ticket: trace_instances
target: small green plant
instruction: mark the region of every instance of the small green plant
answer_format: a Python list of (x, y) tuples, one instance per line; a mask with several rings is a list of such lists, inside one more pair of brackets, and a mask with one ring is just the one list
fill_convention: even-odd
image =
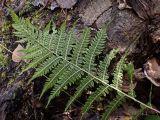
[[(27, 43), (26, 49), (24, 51), (26, 55), (25, 55), (24, 59), (28, 59), (30, 62), (29, 64), (22, 72), (27, 70), (31, 68), (35, 68), (37, 70), (33, 76), (29, 81), (30, 84), (35, 78), (42, 76), (47, 76), (47, 79), (44, 85), (40, 98), (49, 90), (51, 90), (47, 105), (48, 106), (55, 97), (59, 96), (62, 91), (75, 84), (78, 86), (73, 96), (71, 96), (66, 106), (65, 111), (81, 96), (83, 92), (91, 88), (98, 86), (96, 90), (89, 96), (86, 102), (82, 108), (82, 119), (86, 112), (90, 109), (93, 103), (103, 98), (113, 90), (117, 90), (117, 96), (106, 106), (106, 110), (102, 116), (102, 120), (108, 120), (109, 116), (127, 97), (132, 99), (144, 105), (146, 105), (137, 100), (132, 96), (121, 91), (123, 80), (123, 73), (127, 65), (126, 62), (126, 57), (125, 55), (120, 59), (115, 68), (113, 75), (113, 79), (109, 85), (109, 81), (108, 68), (111, 62), (116, 56), (119, 50), (115, 49), (111, 50), (109, 54), (105, 56), (105, 58), (99, 62), (99, 64), (96, 63), (96, 58), (103, 50), (105, 46), (106, 40), (106, 29), (100, 29), (93, 38), (91, 36), (91, 32), (90, 28), (85, 28), (82, 33), (80, 38), (77, 38), (74, 33), (74, 28), (66, 31), (66, 25), (64, 22), (61, 26), (57, 31), (54, 27), (50, 32), (50, 24), (43, 30), (41, 30), (32, 25), (28, 19), (20, 18), (12, 12), (11, 13), (14, 22), (13, 27), (15, 30), (14, 34), (18, 37), (22, 39), (19, 41)], [(132, 78), (133, 69), (128, 73)], [(131, 65), (128, 67), (133, 68)]]

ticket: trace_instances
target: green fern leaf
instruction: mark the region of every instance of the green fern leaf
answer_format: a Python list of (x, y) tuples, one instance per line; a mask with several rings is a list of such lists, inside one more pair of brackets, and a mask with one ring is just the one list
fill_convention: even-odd
[(118, 108), (122, 103), (123, 101), (124, 103), (125, 97), (125, 96), (121, 94), (122, 95), (117, 95), (116, 98), (115, 98), (110, 102), (109, 103), (109, 104), (106, 109), (102, 116), (102, 120), (109, 120), (109, 118), (110, 114)]
[(124, 64), (125, 60), (125, 56), (123, 56), (117, 64), (117, 65), (114, 72), (114, 77), (112, 81), (113, 83), (113, 85), (115, 88), (120, 90), (123, 82), (122, 80), (123, 76)]
[(39, 30), (31, 24), (29, 20), (27, 19), (28, 20), (21, 19), (17, 22), (19, 23), (15, 23), (12, 25), (13, 27), (16, 31), (13, 33), (18, 37), (22, 39), (18, 42), (28, 42), (32, 45), (34, 45), (36, 40), (37, 40), (37, 39), (39, 35)]
[(86, 49), (89, 49), (87, 48), (88, 46), (90, 35), (90, 29), (88, 28), (86, 28), (84, 29), (79, 41), (77, 41), (76, 46), (74, 48), (72, 58), (72, 62), (76, 65), (80, 66), (82, 64), (83, 58), (84, 53), (86, 53)]
[(69, 59), (69, 56), (71, 56), (71, 53), (70, 52), (73, 45), (74, 44), (76, 43), (75, 38), (74, 31), (73, 33), (73, 28), (68, 32), (66, 41), (65, 42), (67, 43), (66, 46), (63, 46), (62, 53), (64, 53), (63, 56), (64, 56), (64, 60), (69, 60), (72, 58)]
[(105, 95), (109, 93), (109, 87), (107, 86), (102, 85), (100, 86), (99, 86), (95, 92), (91, 95), (90, 95), (82, 109), (83, 113), (81, 117), (83, 117), (84, 113), (86, 113), (90, 108), (94, 101), (98, 100), (99, 99), (103, 96), (107, 96)]
[(65, 33), (66, 27), (66, 22), (64, 22), (61, 26), (59, 31), (58, 32), (57, 36), (57, 40), (55, 52), (56, 55), (60, 53), (60, 54), (64, 54), (61, 52), (64, 52), (60, 50), (62, 50), (64, 46), (63, 45), (67, 42), (65, 41), (66, 35), (66, 31)]
[(53, 55), (53, 56), (45, 61), (41, 66), (37, 68), (36, 72), (33, 76), (29, 82), (29, 83), (36, 78), (40, 76), (42, 76), (46, 74), (55, 66), (59, 63), (61, 59), (60, 58)]
[(56, 68), (52, 70), (52, 74), (50, 75), (49, 80), (48, 78), (45, 84), (40, 97), (42, 97), (45, 92), (49, 89), (53, 87), (57, 82), (58, 81), (60, 76), (63, 76), (63, 74), (66, 74), (67, 69), (68, 71), (69, 63), (63, 62), (59, 64)]
[(67, 89), (67, 85), (70, 84), (70, 85), (76, 81), (81, 77), (81, 72), (82, 71), (78, 70), (77, 71), (73, 69), (74, 70), (68, 71), (67, 71), (65, 75), (61, 75), (61, 77), (57, 82), (53, 88), (51, 92), (51, 96), (50, 94), (49, 99), (47, 105), (48, 106), (51, 101), (54, 97), (59, 96), (59, 95), (63, 88)]
[(67, 110), (71, 104), (73, 104), (74, 101), (80, 96), (81, 96), (82, 92), (89, 88), (89, 87), (93, 87), (94, 85), (93, 79), (95, 79), (90, 76), (88, 76), (86, 77), (82, 80), (80, 84), (77, 88), (75, 93), (71, 98), (70, 96), (70, 100), (68, 102), (66, 106), (65, 111), (67, 111)]
[(108, 83), (107, 81), (109, 77), (107, 73), (108, 69), (109, 66), (112, 59), (115, 58), (116, 53), (117, 55), (118, 49), (112, 49), (114, 50), (110, 50), (112, 51), (107, 55), (106, 56), (104, 60), (105, 61), (101, 61), (99, 67), (98, 77), (102, 80), (107, 82)]
[(102, 29), (98, 31), (96, 36), (94, 38), (91, 44), (91, 45), (88, 50), (86, 54), (85, 53), (84, 62), (85, 60), (83, 68), (90, 73), (94, 71), (95, 71), (95, 65), (96, 67), (95, 61), (95, 57), (99, 54), (101, 53), (104, 48), (104, 45), (106, 41), (105, 38), (106, 40), (106, 30), (104, 29)]
[(10, 9), (11, 10), (9, 10), (13, 21), (15, 22), (13, 23), (19, 23), (19, 18), (15, 13), (14, 11)]
[[(22, 70), (22, 73), (25, 71), (29, 70), (31, 68), (35, 68), (39, 65), (52, 54), (50, 53), (46, 53), (46, 55), (42, 56), (42, 54), (39, 54), (39, 56), (35, 56), (37, 57), (33, 60), (32, 61), (31, 63)], [(22, 58), (25, 59), (25, 58), (26, 57)], [(33, 58), (33, 57), (32, 56), (32, 58)]]
[[(14, 34), (22, 40), (19, 41), (27, 43), (26, 50), (24, 50), (26, 56), (22, 58), (30, 60), (30, 64), (23, 70), (27, 70), (31, 68), (35, 68), (36, 72), (35, 73), (29, 82), (36, 78), (40, 76), (47, 76), (47, 80), (42, 91), (41, 96), (50, 89), (52, 94), (50, 94), (47, 106), (48, 106), (52, 99), (60, 95), (63, 90), (69, 88), (67, 87), (76, 83), (78, 84), (76, 91), (72, 97), (71, 97), (66, 106), (66, 110), (71, 106), (74, 101), (80, 97), (82, 93), (92, 86), (93, 88), (96, 81), (96, 86), (98, 86), (97, 90), (88, 98), (86, 103), (83, 108), (83, 112), (87, 112), (90, 108), (93, 102), (106, 95), (110, 91), (109, 87), (117, 91), (118, 91), (119, 99), (118, 97), (110, 103), (108, 107), (108, 111), (104, 115), (104, 119), (109, 116), (111, 112), (119, 106), (123, 100), (124, 95), (142, 104), (142, 103), (131, 96), (122, 92), (121, 90), (123, 73), (124, 69), (125, 61), (125, 57), (123, 56), (118, 63), (114, 71), (114, 77), (112, 81), (113, 84), (109, 84), (108, 81), (109, 76), (107, 73), (107, 71), (112, 59), (114, 59), (118, 50), (113, 50), (105, 57), (103, 61), (100, 61), (99, 65), (95, 62), (96, 56), (100, 54), (103, 50), (105, 46), (106, 40), (106, 30), (102, 29), (98, 31), (95, 37), (90, 35), (91, 32), (89, 28), (87, 28), (83, 31), (82, 35), (79, 39), (75, 37), (73, 29), (69, 30), (66, 30), (66, 23), (63, 23), (60, 29), (55, 30), (55, 26), (52, 30), (52, 33), (50, 33), (50, 22), (44, 30), (40, 30), (32, 25), (29, 20), (19, 18), (15, 18), (13, 26), (15, 30)], [(122, 95), (119, 93), (123, 93)], [(93, 38), (93, 40), (90, 39)]]

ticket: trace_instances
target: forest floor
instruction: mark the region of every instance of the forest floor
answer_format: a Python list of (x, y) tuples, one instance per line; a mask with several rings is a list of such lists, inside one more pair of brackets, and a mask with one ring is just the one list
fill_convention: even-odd
[[(95, 2), (96, 0), (92, 3), (86, 0), (44, 0), (1, 0), (0, 7), (0, 75), (0, 120), (68, 120), (79, 120), (80, 116), (81, 108), (84, 101), (88, 96), (89, 91), (79, 98), (77, 103), (75, 103), (73, 108), (71, 108), (69, 112), (64, 112), (64, 110), (66, 103), (74, 89), (75, 88), (71, 88), (67, 91), (66, 91), (53, 101), (51, 105), (47, 109), (45, 107), (47, 100), (47, 94), (39, 101), (39, 95), (43, 87), (43, 82), (45, 78), (41, 77), (35, 80), (35, 82), (30, 85), (27, 85), (27, 82), (31, 77), (34, 73), (34, 68), (20, 75), (21, 70), (26, 63), (16, 58), (14, 58), (14, 54), (19, 54), (15, 51), (18, 45), (17, 39), (14, 35), (12, 26), (13, 22), (10, 15), (9, 10), (10, 9), (14, 10), (18, 16), (30, 19), (33, 24), (41, 29), (43, 29), (51, 20), (57, 28), (66, 20), (67, 22), (67, 28), (73, 25), (77, 20), (75, 32), (79, 34), (85, 26), (92, 27), (93, 31), (95, 31), (102, 27), (105, 23), (111, 20), (110, 14), (111, 12), (110, 8), (112, 3), (108, 2), (108, 0), (100, 0), (99, 2)], [(135, 67), (135, 71), (142, 71), (145, 69), (143, 67), (145, 63), (156, 60), (159, 64), (156, 64), (159, 68), (156, 69), (160, 70), (160, 43), (160, 36), (156, 42), (152, 42), (152, 41), (148, 33), (146, 31), (145, 36), (139, 39), (143, 39), (142, 42), (137, 42), (138, 49), (134, 49), (130, 54), (128, 59), (133, 63)], [(146, 78), (142, 78), (139, 80), (135, 80), (136, 87), (135, 85), (136, 98), (146, 104), (149, 102), (151, 103), (152, 107), (160, 111), (160, 82), (158, 81), (156, 85), (151, 82)], [(134, 100), (127, 99), (127, 101), (122, 105), (111, 115), (110, 120), (131, 120), (133, 113), (140, 112), (139, 116), (139, 120), (144, 120), (147, 115), (149, 118), (145, 120), (160, 120), (159, 114), (152, 110), (148, 109), (141, 111), (142, 109), (139, 104), (133, 101)], [(102, 101), (102, 103), (94, 103), (94, 109), (86, 114), (85, 120), (100, 120), (100, 115), (103, 110), (103, 104), (108, 100), (106, 97), (106, 101)], [(115, 33), (113, 34), (114, 29), (118, 29), (113, 27), (109, 33), (109, 37), (116, 37)], [(144, 23), (140, 20), (135, 18), (135, 23), (141, 23), (140, 28), (143, 28)], [(121, 41), (126, 43), (120, 43), (120, 49), (124, 47), (131, 42)], [(111, 99), (115, 95), (114, 91), (109, 97)], [(118, 19), (124, 21), (125, 18), (122, 14), (122, 19)], [(134, 80), (137, 76), (140, 74), (135, 73)], [(110, 49), (118, 46), (111, 45)], [(150, 42), (143, 42), (145, 38)], [(21, 47), (25, 47), (25, 44), (21, 44)], [(129, 34), (134, 34), (135, 30), (130, 30), (134, 32)], [(125, 37), (119, 37), (119, 39), (123, 39)], [(156, 74), (160, 75), (160, 71)], [(148, 115), (153, 115), (152, 117)], [(129, 17), (125, 17), (129, 19)], [(136, 30), (139, 32), (140, 30)]]

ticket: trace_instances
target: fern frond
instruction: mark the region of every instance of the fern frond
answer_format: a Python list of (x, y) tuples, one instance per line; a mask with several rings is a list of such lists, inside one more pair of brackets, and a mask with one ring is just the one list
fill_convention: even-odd
[(19, 23), (19, 18), (14, 11), (10, 9), (9, 12), (10, 10), (10, 14), (12, 19), (14, 23)]
[(98, 31), (91, 44), (91, 45), (87, 51), (87, 52), (84, 57), (84, 62), (85, 60), (83, 68), (90, 73), (94, 71), (95, 71), (95, 65), (96, 67), (95, 61), (95, 57), (99, 54), (101, 53), (105, 46), (104, 43), (105, 45), (106, 39), (105, 41), (106, 37), (106, 30), (104, 29), (102, 29)]
[[(49, 89), (53, 87), (56, 83), (60, 81), (60, 79), (65, 80), (69, 75), (66, 73), (70, 72), (68, 71), (69, 67), (69, 63), (63, 62), (59, 64), (56, 68), (52, 70), (52, 73), (45, 83), (45, 84), (40, 97), (42, 97), (43, 94)], [(75, 69), (74, 69), (72, 70), (77, 70)], [(63, 79), (62, 78), (63, 76)]]
[[(42, 64), (43, 61), (48, 58), (51, 54), (52, 53), (46, 53), (46, 55), (42, 56), (42, 54), (38, 54), (38, 56), (35, 56), (37, 57), (33, 60), (32, 61), (32, 62), (25, 67), (22, 71), (22, 73), (30, 69), (31, 68), (35, 68), (39, 65)], [(25, 58), (26, 57), (22, 58), (25, 59)], [(32, 56), (32, 58), (33, 58), (33, 57)]]
[(76, 46), (74, 46), (74, 48), (72, 58), (72, 62), (76, 65), (80, 66), (82, 64), (83, 58), (84, 53), (86, 53), (86, 49), (88, 49), (88, 45), (90, 37), (90, 34), (91, 32), (89, 28), (85, 28), (83, 31), (82, 36), (81, 34), (80, 40), (77, 41)]
[(71, 103), (72, 105), (74, 101), (80, 96), (81, 96), (82, 92), (86, 90), (90, 87), (93, 87), (94, 86), (94, 82), (92, 81), (95, 79), (90, 76), (85, 77), (82, 81), (81, 79), (80, 85), (76, 88), (76, 90), (75, 94), (71, 97), (70, 98), (70, 99), (67, 104), (65, 110), (66, 112), (69, 107), (70, 105), (71, 107)]
[(102, 86), (99, 86), (95, 92), (91, 95), (90, 95), (82, 109), (82, 111), (83, 113), (81, 117), (83, 118), (84, 113), (86, 113), (90, 108), (94, 101), (98, 100), (99, 99), (103, 96), (107, 96), (105, 95), (108, 94), (110, 89), (108, 86), (100, 85)]
[(70, 71), (67, 71), (65, 75), (61, 75), (60, 78), (54, 86), (51, 92), (51, 96), (50, 94), (47, 105), (48, 106), (51, 101), (54, 97), (59, 96), (60, 92), (65, 88), (66, 90), (69, 83), (70, 85), (77, 81), (81, 76), (82, 74), (80, 70), (74, 70), (74, 69)]
[[(12, 15), (14, 23), (13, 26), (15, 30), (15, 35), (21, 39), (20, 42), (24, 42), (28, 44), (27, 45), (26, 50), (24, 50), (26, 54), (25, 58), (30, 60), (30, 65), (27, 66), (25, 70), (27, 70), (30, 68), (35, 68), (36, 72), (35, 73), (29, 82), (38, 77), (44, 75), (49, 76), (42, 92), (41, 97), (47, 90), (51, 89), (52, 91), (48, 101), (48, 105), (53, 98), (57, 96), (61, 93), (63, 89), (65, 89), (70, 85), (74, 84), (75, 82), (79, 82), (75, 92), (68, 102), (65, 110), (67, 110), (72, 103), (79, 97), (81, 96), (82, 92), (86, 91), (89, 87), (94, 87), (94, 82), (98, 83), (96, 84), (98, 88), (88, 99), (84, 107), (84, 112), (88, 111), (94, 101), (107, 94), (109, 89), (107, 88), (112, 88), (118, 92), (119, 97), (115, 98), (115, 100), (110, 103), (108, 107), (108, 111), (105, 112), (103, 119), (107, 119), (111, 112), (119, 106), (123, 100), (125, 96), (132, 99), (137, 102), (146, 107), (153, 109), (152, 107), (148, 106), (134, 98), (134, 97), (121, 91), (123, 73), (124, 69), (125, 61), (125, 57), (126, 55), (121, 58), (116, 67), (114, 71), (114, 77), (112, 81), (113, 85), (108, 83), (108, 77), (107, 70), (109, 65), (111, 61), (115, 56), (118, 50), (111, 51), (100, 64), (99, 67), (96, 63), (96, 56), (100, 54), (103, 50), (105, 46), (106, 40), (105, 41), (106, 35), (106, 30), (102, 29), (98, 31), (95, 37), (90, 36), (90, 29), (88, 28), (85, 29), (79, 41), (77, 41), (74, 35), (73, 28), (69, 31), (66, 30), (66, 23), (63, 23), (59, 30), (54, 27), (51, 32), (49, 29), (50, 25), (48, 25), (45, 30), (41, 30), (32, 25), (30, 21), (22, 18), (18, 18), (15, 14)], [(91, 42), (90, 38), (94, 38)]]
[(61, 26), (57, 34), (57, 40), (55, 52), (56, 55), (60, 53), (60, 54), (64, 54), (62, 53), (63, 51), (62, 50), (64, 46), (63, 45), (67, 42), (65, 41), (66, 35), (66, 31), (65, 33), (66, 27), (66, 22), (64, 22)]
[(63, 62), (61, 63), (59, 63), (56, 68), (52, 70), (52, 75), (51, 73), (48, 79), (47, 79), (45, 83), (42, 91), (40, 97), (41, 98), (46, 91), (54, 86), (57, 81), (58, 81), (61, 74), (62, 72), (63, 74), (63, 70), (64, 72), (67, 68), (69, 64), (67, 64)]
[(52, 23), (50, 20), (49, 22), (45, 27), (43, 31), (50, 33), (49, 32), (51, 27), (51, 23)]
[(22, 19), (18, 19), (20, 20), (16, 23), (12, 24), (13, 27), (16, 31), (13, 33), (18, 37), (22, 39), (18, 42), (28, 42), (33, 45), (35, 44), (35, 42), (37, 39), (39, 35), (39, 31), (36, 27), (32, 25), (28, 19), (26, 20)]
[(106, 109), (102, 116), (102, 120), (109, 120), (109, 117), (113, 111), (115, 111), (122, 103), (123, 101), (124, 103), (125, 97), (125, 96), (121, 94), (122, 95), (117, 95), (116, 98), (114, 98), (111, 102), (110, 100), (109, 104)]
[(44, 63), (40, 65), (41, 66), (37, 68), (36, 71), (36, 72), (33, 76), (29, 82), (29, 83), (36, 78), (40, 76), (42, 76), (46, 74), (55, 66), (59, 63), (61, 59), (60, 58), (53, 55), (51, 58), (47, 59)]
[(108, 83), (107, 81), (109, 77), (107, 73), (108, 69), (109, 66), (111, 61), (113, 60), (113, 57), (114, 59), (118, 51), (118, 49), (113, 49), (113, 51), (112, 49), (108, 55), (106, 55), (106, 56), (104, 60), (105, 61), (101, 61), (99, 66), (98, 77), (102, 80), (107, 82)]
[(125, 60), (125, 56), (123, 56), (117, 64), (115, 69), (114, 72), (114, 77), (112, 81), (113, 82), (113, 86), (118, 89), (120, 90), (123, 82), (122, 80), (123, 76), (124, 64)]
[[(75, 44), (76, 43), (75, 38), (74, 32), (72, 27), (71, 31), (70, 29), (67, 35), (66, 34), (67, 38), (66, 40), (65, 43), (66, 41), (66, 46), (63, 46), (62, 52), (64, 57), (64, 60), (69, 60), (69, 56), (71, 56), (71, 53), (70, 52), (72, 48), (73, 44)], [(71, 58), (70, 57), (70, 59), (71, 59)]]

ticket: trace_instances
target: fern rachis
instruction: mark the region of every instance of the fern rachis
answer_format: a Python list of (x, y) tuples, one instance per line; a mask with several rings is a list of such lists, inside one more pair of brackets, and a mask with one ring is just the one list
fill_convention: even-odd
[[(103, 50), (105, 46), (106, 38), (106, 30), (104, 29), (99, 30), (93, 40), (91, 40), (90, 33), (91, 33), (90, 29), (85, 29), (80, 40), (75, 40), (75, 37), (73, 31), (66, 32), (65, 23), (61, 26), (59, 30), (53, 29), (52, 33), (49, 32), (48, 26), (45, 30), (40, 30), (32, 25), (28, 20), (18, 18), (13, 12), (12, 15), (14, 22), (13, 26), (16, 31), (14, 32), (16, 36), (22, 39), (21, 42), (27, 42), (26, 51), (26, 55), (32, 62), (27, 66), (25, 70), (29, 69), (29, 68), (33, 67), (37, 70), (31, 79), (30, 82), (36, 78), (45, 75), (50, 75), (46, 82), (42, 91), (41, 96), (47, 91), (51, 88), (51, 93), (47, 105), (48, 106), (52, 99), (53, 99), (59, 95), (63, 89), (78, 82), (79, 84), (74, 95), (70, 99), (67, 105), (66, 111), (72, 103), (81, 95), (83, 91), (85, 91), (91, 87), (94, 87), (94, 83), (98, 84), (99, 88), (89, 97), (86, 103), (83, 108), (84, 108), (84, 112), (88, 111), (91, 105), (94, 101), (108, 93), (109, 90), (112, 89), (116, 90), (118, 94), (122, 97), (124, 96), (130, 98), (139, 103), (149, 108), (154, 109), (137, 100), (133, 97), (121, 91), (122, 80), (125, 61), (125, 56), (121, 58), (116, 67), (114, 74), (114, 79), (112, 80), (113, 84), (109, 84), (108, 81), (109, 75), (108, 77), (107, 71), (111, 61), (115, 56), (118, 51), (114, 49), (109, 54), (105, 59), (101, 61), (99, 66), (97, 69), (97, 65), (95, 62), (95, 57), (100, 54)], [(41, 50), (43, 54), (40, 54), (35, 57), (29, 52), (35, 47), (37, 49), (33, 50), (36, 54), (36, 50)], [(96, 95), (95, 99), (90, 99), (92, 95)], [(97, 95), (98, 90), (102, 90)], [(111, 112), (114, 110), (112, 109), (109, 111)], [(112, 106), (115, 108), (117, 106)]]

